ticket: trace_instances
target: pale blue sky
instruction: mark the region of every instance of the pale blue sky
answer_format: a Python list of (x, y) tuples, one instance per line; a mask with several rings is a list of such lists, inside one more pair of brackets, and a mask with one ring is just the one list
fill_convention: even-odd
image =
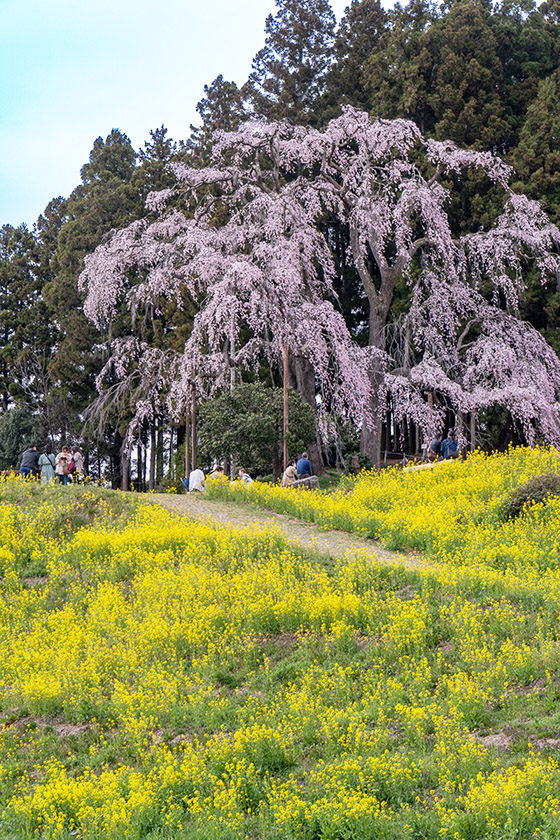
[[(53, 196), (68, 195), (79, 182), (79, 174), (97, 136), (106, 137), (113, 127), (126, 132), (136, 149), (142, 146), (150, 130), (164, 124), (175, 140), (187, 138), (190, 122), (196, 122), (195, 104), (202, 98), (204, 84), (210, 84), (219, 73), (241, 85), (248, 76), (252, 59), (264, 42), (264, 20), (276, 8), (273, 0), (108, 0), (0, 0), (0, 224), (33, 224)], [(339, 20), (349, 0), (331, 0), (332, 7)]]

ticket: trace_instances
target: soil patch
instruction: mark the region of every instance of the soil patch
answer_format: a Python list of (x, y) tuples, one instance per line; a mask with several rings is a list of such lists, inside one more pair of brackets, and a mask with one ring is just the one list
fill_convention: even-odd
[(42, 730), (46, 729), (50, 729), (56, 734), (61, 737), (76, 736), (91, 730), (94, 725), (86, 722), (75, 724), (62, 721), (60, 718), (49, 720), (42, 719), (31, 715), (21, 715), (5, 725), (14, 727), (18, 729), (24, 729), (30, 727)]
[(484, 736), (475, 736), (477, 741), (485, 747), (492, 747), (503, 750), (508, 750), (512, 745), (514, 740), (512, 736), (502, 732), (498, 732)]

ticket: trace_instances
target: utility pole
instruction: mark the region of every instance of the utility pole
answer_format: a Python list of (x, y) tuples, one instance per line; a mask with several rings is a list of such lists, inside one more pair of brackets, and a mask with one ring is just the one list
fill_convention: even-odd
[(191, 428), (190, 405), (191, 401), (190, 386), (188, 385), (187, 387), (185, 409), (185, 476), (188, 481), (190, 473), (190, 442)]
[(196, 396), (195, 389), (193, 386), (191, 394), (192, 398), (191, 415), (191, 454), (192, 470), (196, 469)]
[(288, 346), (286, 340), (283, 347), (283, 464), (284, 472), (287, 468), (288, 464), (288, 440), (287, 440), (289, 424), (288, 403)]

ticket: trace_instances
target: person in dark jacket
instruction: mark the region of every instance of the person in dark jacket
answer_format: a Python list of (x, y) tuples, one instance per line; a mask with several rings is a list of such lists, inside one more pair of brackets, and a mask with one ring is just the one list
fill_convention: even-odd
[(31, 445), (23, 452), (20, 468), (20, 473), (23, 478), (28, 478), (33, 476), (37, 473), (39, 455), (38, 450), (36, 445)]
[(311, 462), (309, 461), (307, 452), (303, 452), (301, 457), (298, 461), (296, 467), (298, 479), (313, 475)]
[(442, 434), (438, 433), (433, 439), (430, 443), (428, 449), (427, 456), (429, 461), (432, 462), (436, 460), (440, 457), (442, 444)]
[(441, 454), (444, 459), (457, 458), (459, 457), (458, 443), (457, 442), (454, 430), (450, 428), (447, 438), (441, 442)]

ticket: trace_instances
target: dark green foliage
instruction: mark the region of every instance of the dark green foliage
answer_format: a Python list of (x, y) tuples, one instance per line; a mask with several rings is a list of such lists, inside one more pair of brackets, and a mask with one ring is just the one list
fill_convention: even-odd
[(45, 347), (49, 351), (55, 329), (50, 320), (47, 309), (41, 295), (43, 281), (40, 245), (33, 233), (23, 225), (17, 228), (6, 225), (0, 229), (0, 411), (6, 411), (15, 399), (20, 399), (29, 391), (36, 390), (38, 385), (34, 370), (30, 370), (30, 364)]
[(483, 149), (499, 149), (502, 153), (506, 148), (509, 131), (500, 94), (504, 70), (497, 54), (497, 45), (490, 23), (489, 9), (484, 4), (470, 0), (459, 0), (431, 27), (426, 43), (431, 56), (430, 80), (428, 101), (434, 118), (434, 133), (440, 139), (451, 139), (463, 146), (473, 146)]
[(412, 0), (406, 6), (396, 5), (390, 14), (390, 25), (380, 41), (379, 48), (371, 54), (364, 66), (363, 81), (369, 92), (371, 113), (378, 117), (390, 119), (402, 117), (414, 120), (424, 134), (433, 130), (434, 119), (429, 102), (429, 87), (433, 66), (433, 59), (428, 48), (428, 34), (431, 26), (437, 18), (436, 6), (429, 0)]
[(208, 161), (212, 147), (212, 139), (214, 131), (232, 131), (237, 129), (241, 122), (248, 118), (243, 103), (242, 95), (235, 82), (226, 81), (221, 74), (209, 85), (204, 86), (204, 98), (199, 101), (196, 108), (202, 122), (200, 126), (190, 126), (191, 135), (186, 144), (186, 148), (204, 163)]
[[(226, 460), (232, 456), (237, 466), (242, 466), (254, 474), (267, 474), (272, 467), (276, 476), (281, 468), (282, 429), (283, 425), (283, 391), (279, 388), (270, 388), (258, 383), (246, 383), (238, 386), (230, 392), (203, 403), (200, 410), (199, 444), (202, 460), (209, 464), (213, 459)], [(304, 449), (308, 443), (315, 440), (315, 420), (313, 411), (295, 391), (289, 390), (289, 430), (288, 443), (290, 455), (294, 455)]]
[(379, 0), (352, 0), (340, 22), (334, 44), (335, 63), (329, 72), (326, 82), (326, 91), (317, 109), (319, 121), (324, 124), (332, 117), (338, 116), (342, 105), (348, 104), (360, 109), (368, 111), (370, 107), (369, 96), (363, 80), (364, 67), (369, 57), (378, 50), (382, 37), (387, 34), (388, 14), (382, 7)]
[(528, 108), (536, 95), (539, 81), (554, 72), (559, 59), (558, 15), (543, 5), (537, 13), (533, 0), (507, 0), (495, 8), (482, 0), (458, 0), (439, 9), (426, 0), (412, 0), (404, 6), (397, 4), (390, 13), (389, 24), (380, 37), (378, 45), (365, 60), (362, 79), (369, 91), (370, 110), (377, 116), (388, 118), (405, 117), (415, 121), (423, 133), (454, 140), (459, 144), (506, 154), (515, 146)]
[(253, 70), (242, 92), (256, 115), (272, 119), (288, 119), (296, 124), (312, 122), (312, 111), (320, 95), (324, 90), (326, 75), (331, 63), (335, 28), (335, 17), (328, 0), (276, 0), (277, 11), (275, 16), (269, 15), (265, 22), (266, 44), (253, 59)]
[(545, 208), (554, 223), (560, 224), (560, 69), (540, 83), (537, 96), (530, 105), (520, 135), (520, 141), (513, 155), (513, 162), (519, 174), (519, 181), (514, 185), (514, 189), (522, 190), (532, 198), (542, 201)]
[[(162, 126), (150, 133), (150, 139), (137, 156), (126, 134), (114, 129), (105, 140), (98, 138), (95, 142), (88, 162), (81, 170), (82, 182), (72, 193), (65, 205), (66, 216), (57, 237), (56, 250), (51, 261), (55, 269), (44, 288), (44, 296), (61, 331), (54, 358), (48, 365), (49, 392), (44, 402), (50, 409), (50, 426), (63, 438), (81, 438), (86, 409), (96, 397), (96, 379), (106, 358), (106, 338), (83, 315), (84, 294), (78, 287), (78, 277), (83, 268), (84, 257), (95, 249), (107, 233), (145, 215), (144, 203), (149, 192), (172, 186), (174, 178), (166, 167), (177, 154), (176, 144), (167, 137), (167, 129)], [(122, 418), (111, 417), (99, 437), (93, 425), (87, 428), (102, 457), (110, 457), (113, 477), (117, 476), (122, 437), (128, 418)], [(153, 324), (146, 327), (145, 313), (138, 313), (134, 326), (130, 312), (123, 310), (122, 316), (113, 326), (113, 337), (139, 330), (143, 339), (151, 340), (154, 333)], [(148, 313), (153, 322), (154, 313)]]
[(142, 214), (142, 199), (131, 185), (136, 163), (136, 154), (127, 136), (114, 129), (104, 142), (100, 137), (95, 142), (88, 162), (81, 169), (82, 182), (72, 193), (66, 204), (66, 219), (59, 233), (55, 257), (57, 269), (55, 274), (44, 287), (44, 297), (61, 327), (62, 335), (58, 344), (56, 356), (49, 368), (51, 383), (51, 398), (57, 410), (56, 425), (64, 437), (81, 428), (80, 415), (95, 396), (95, 378), (101, 369), (102, 359), (102, 338), (82, 311), (84, 295), (78, 289), (77, 280), (82, 269), (84, 256), (92, 252), (111, 228), (123, 226)]
[(23, 403), (18, 404), (0, 416), (0, 470), (6, 470), (12, 468), (19, 469), (22, 454), (29, 445), (35, 444), (39, 445), (42, 440), (42, 432), (39, 418), (31, 413), (28, 405)]
[(424, 133), (433, 134), (441, 139), (452, 139), (461, 145), (475, 145), (479, 148), (503, 150), (509, 131), (500, 94), (503, 71), (497, 52), (497, 44), (490, 23), (490, 10), (486, 5), (472, 0), (460, 0), (452, 5), (445, 14), (437, 14), (432, 5), (421, 0), (414, 0), (403, 8), (398, 5), (392, 13), (393, 25), (381, 42), (380, 49), (371, 55), (366, 67), (365, 80), (370, 90), (373, 113), (383, 117), (392, 118), (399, 116), (413, 119)]
[(503, 518), (509, 519), (513, 518), (521, 514), (526, 506), (546, 501), (551, 496), (560, 496), (560, 474), (552, 473), (544, 473), (532, 478), (512, 491), (509, 497), (505, 502), (502, 509)]
[(163, 126), (150, 131), (150, 140), (145, 142), (144, 147), (139, 151), (138, 158), (139, 164), (134, 171), (132, 178), (132, 184), (144, 202), (150, 191), (172, 187), (175, 181), (174, 175), (168, 168), (170, 162), (178, 157), (177, 143), (167, 136), (168, 130)]

